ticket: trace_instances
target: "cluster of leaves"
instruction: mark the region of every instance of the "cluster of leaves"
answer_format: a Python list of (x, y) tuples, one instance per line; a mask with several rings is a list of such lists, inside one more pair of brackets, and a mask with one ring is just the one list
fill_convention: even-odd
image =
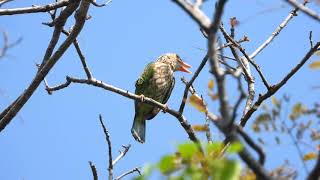
[(159, 170), (162, 176), (166, 177), (166, 179), (175, 180), (182, 180), (186, 179), (199, 180), (205, 179), (226, 180), (233, 180), (238, 179), (242, 176), (240, 163), (227, 157), (228, 156), (237, 153), (242, 150), (243, 147), (241, 143), (237, 142), (233, 143), (226, 148), (223, 143), (219, 142), (210, 143), (205, 145), (205, 152), (201, 152), (199, 144), (189, 142), (182, 144), (178, 145), (177, 151), (175, 153), (163, 156), (157, 164), (153, 166), (149, 166), (145, 170), (143, 175), (136, 178), (136, 180), (141, 180), (148, 179), (155, 170)]
[[(298, 102), (292, 105), (291, 110), (288, 111), (288, 106), (290, 105), (290, 101), (289, 97), (285, 96), (280, 99), (277, 99), (274, 97), (271, 98), (271, 105), (263, 104), (262, 107), (262, 111), (256, 118), (252, 125), (253, 132), (259, 133), (268, 132), (269, 138), (273, 133), (276, 144), (281, 145), (281, 137), (288, 136), (292, 139), (294, 144), (296, 142), (298, 146), (302, 146), (315, 147), (310, 149), (308, 153), (304, 154), (303, 159), (304, 161), (311, 160), (316, 158), (316, 153), (319, 149), (319, 145), (316, 145), (320, 139), (320, 131), (316, 128), (320, 123), (320, 105), (316, 103), (311, 107), (308, 107), (301, 102)], [(263, 138), (258, 138), (259, 142), (264, 145), (266, 144)]]

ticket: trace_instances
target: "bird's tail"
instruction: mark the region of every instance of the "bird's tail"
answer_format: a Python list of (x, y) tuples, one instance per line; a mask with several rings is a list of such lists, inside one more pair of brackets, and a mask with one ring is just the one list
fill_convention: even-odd
[(136, 141), (141, 142), (139, 143), (144, 143), (145, 141), (145, 135), (146, 121), (135, 114), (134, 120), (131, 130), (131, 132)]

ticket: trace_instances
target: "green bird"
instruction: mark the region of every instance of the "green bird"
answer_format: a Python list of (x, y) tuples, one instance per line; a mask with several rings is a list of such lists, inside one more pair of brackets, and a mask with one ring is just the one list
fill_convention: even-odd
[[(168, 53), (161, 56), (154, 62), (149, 63), (145, 68), (143, 72), (136, 82), (135, 87), (136, 85), (135, 93), (138, 95), (142, 95), (142, 100), (145, 96), (153, 99), (163, 104), (165, 104), (168, 100), (175, 84), (175, 79), (173, 75), (174, 71), (182, 71), (191, 74), (191, 71), (188, 70), (191, 66), (182, 61), (178, 55), (174, 53)], [(152, 119), (159, 113), (160, 109), (144, 103), (135, 100), (135, 114), (133, 124), (131, 130), (132, 135), (138, 142), (143, 143), (145, 142), (146, 120)]]

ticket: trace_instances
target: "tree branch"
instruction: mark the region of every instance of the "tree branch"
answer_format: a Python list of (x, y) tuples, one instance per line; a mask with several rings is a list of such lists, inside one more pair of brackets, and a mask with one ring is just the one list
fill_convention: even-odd
[(138, 167), (137, 167), (133, 169), (128, 171), (129, 172), (126, 172), (120, 175), (119, 177), (115, 178), (115, 180), (119, 180), (128, 175), (132, 173), (137, 172), (140, 176), (141, 174), (141, 173)]
[(192, 77), (190, 81), (186, 84), (183, 97), (179, 108), (179, 113), (183, 114), (183, 111), (186, 103), (189, 90), (189, 89), (192, 85), (195, 80), (198, 76), (207, 62), (209, 57), (208, 58), (208, 54), (206, 54), (199, 66)]
[(262, 95), (260, 94), (257, 100), (254, 104), (245, 115), (241, 118), (240, 123), (241, 126), (244, 127), (251, 116), (259, 107), (263, 101), (267, 99), (277, 92), (289, 79), (301, 68), (320, 47), (320, 42), (318, 42), (315, 46), (310, 49), (302, 59), (286, 76), (278, 83), (272, 86), (271, 87), (266, 93)]
[[(75, 25), (67, 39), (64, 41), (58, 49), (44, 65), (40, 68), (35, 77), (29, 86), (20, 96), (16, 102), (4, 116), (1, 120), (0, 123), (0, 131), (2, 131), (10, 122), (20, 110), (32, 95), (38, 87), (44, 78), (49, 72), (55, 64), (69, 47), (73, 41), (74, 41), (81, 31), (84, 25), (87, 15), (88, 10), (90, 5), (90, 1), (88, 0), (82, 0), (80, 7), (76, 13), (75, 14), (75, 18), (76, 20)], [(75, 5), (74, 10), (78, 7), (79, 2), (75, 2), (74, 5)]]
[[(253, 53), (249, 55), (250, 59), (253, 59), (266, 47), (279, 35), (282, 30), (290, 21), (293, 17), (297, 16), (298, 8), (293, 9), (290, 13), (285, 19), (275, 30), (266, 40), (266, 41), (261, 44)], [(303, 5), (306, 5), (308, 1), (305, 1)]]
[(42, 6), (36, 6), (20, 8), (8, 9), (0, 9), (0, 16), (3, 15), (13, 15), (20, 14), (33, 13), (46, 12), (63, 7), (68, 5), (77, 0), (63, 0), (50, 4), (49, 4)]
[(247, 144), (257, 152), (259, 156), (259, 163), (262, 165), (264, 165), (265, 161), (265, 153), (264, 153), (262, 148), (254, 142), (251, 138), (242, 128), (243, 127), (237, 126), (237, 130), (239, 134), (240, 134)]
[[(312, 18), (318, 21), (320, 21), (320, 15), (318, 14), (314, 11), (306, 7), (302, 4), (301, 4), (295, 0), (284, 0), (287, 2), (296, 8), (297, 8)], [(308, 0), (304, 0), (306, 1)]]
[(121, 146), (125, 149), (122, 151), (120, 151), (120, 153), (116, 159), (112, 161), (112, 165), (115, 166), (115, 165), (118, 161), (124, 157), (129, 150), (131, 146), (130, 144), (126, 146), (124, 145)]
[(101, 113), (99, 116), (100, 123), (101, 125), (102, 126), (106, 141), (108, 145), (108, 149), (109, 163), (108, 162), (109, 166), (108, 170), (109, 174), (109, 180), (112, 180), (113, 178), (113, 170), (112, 155), (112, 147), (109, 133), (103, 122), (103, 119)]
[(98, 177), (96, 168), (94, 164), (90, 161), (89, 160), (89, 164), (92, 172), (93, 178), (93, 180), (98, 180)]
[[(57, 86), (53, 88), (48, 88), (49, 91), (60, 90), (67, 87), (72, 83), (76, 83), (83, 84), (92, 85), (118, 94), (123, 96), (137, 101), (142, 102), (141, 96), (139, 95), (134, 94), (124, 90), (105, 83), (99, 80), (94, 79), (80, 79), (72, 77), (67, 77), (66, 80), (68, 82), (66, 82), (61, 85)], [(146, 97), (143, 99), (143, 103), (146, 103), (159, 108), (172, 115), (177, 118), (182, 126), (185, 130), (189, 136), (189, 139), (197, 143), (199, 143), (199, 141), (190, 125), (187, 121), (185, 117), (179, 113), (179, 112), (169, 108), (168, 107), (167, 105), (160, 103), (156, 101), (151, 98)]]

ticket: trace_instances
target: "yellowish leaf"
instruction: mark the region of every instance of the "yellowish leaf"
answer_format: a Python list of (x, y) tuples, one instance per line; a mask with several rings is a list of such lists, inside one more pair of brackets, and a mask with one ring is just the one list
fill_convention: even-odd
[(314, 69), (312, 70), (316, 70), (320, 69), (320, 60), (316, 61), (315, 61), (310, 64), (309, 63), (309, 68)]
[(320, 50), (318, 51), (317, 51), (314, 53), (318, 56), (320, 56)]
[(192, 125), (192, 129), (195, 131), (200, 132), (205, 132), (209, 130), (209, 129), (208, 125), (201, 125), (195, 124), (197, 125)]
[(280, 104), (279, 100), (278, 100), (273, 96), (272, 95), (271, 100), (272, 104), (279, 108), (280, 108)]
[(212, 90), (214, 87), (214, 81), (211, 79), (208, 84), (208, 89)]
[(193, 106), (198, 110), (201, 112), (205, 112), (206, 110), (206, 106), (203, 101), (202, 98), (195, 94), (194, 94), (192, 95), (191, 95), (189, 99), (189, 103)]
[(315, 159), (317, 156), (317, 154), (313, 152), (309, 152), (311, 153), (308, 153), (303, 156), (303, 160), (306, 161)]

